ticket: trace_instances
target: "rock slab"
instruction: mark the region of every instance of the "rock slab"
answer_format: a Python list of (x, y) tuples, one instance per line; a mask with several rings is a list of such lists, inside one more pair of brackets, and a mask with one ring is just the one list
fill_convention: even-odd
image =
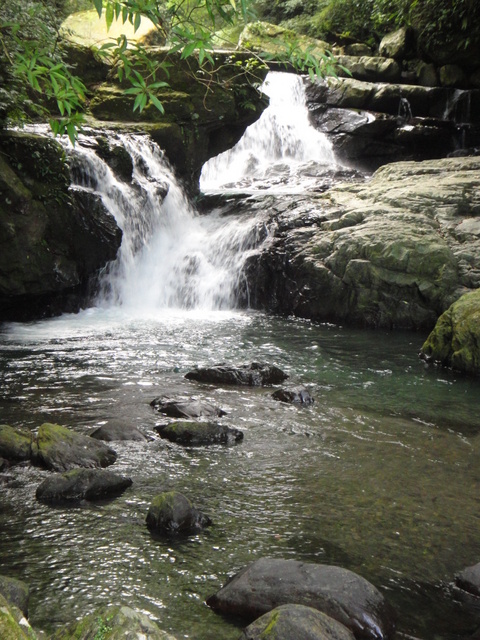
[(353, 632), (356, 637), (377, 640), (393, 638), (395, 625), (393, 611), (381, 593), (370, 583), (359, 575), (340, 567), (302, 562), (293, 560), (263, 558), (246, 567), (237, 574), (219, 591), (207, 599), (207, 603), (212, 609), (223, 613), (241, 616), (252, 620), (283, 604), (300, 604), (315, 608), (341, 623)]
[(187, 497), (176, 491), (170, 491), (161, 493), (154, 497), (148, 511), (146, 519), (147, 527), (152, 531), (162, 534), (167, 535), (183, 533), (187, 534), (196, 532), (213, 523), (210, 518), (195, 508)]
[(155, 427), (161, 438), (165, 439), (178, 444), (186, 446), (197, 446), (219, 444), (234, 444), (242, 440), (244, 436), (240, 430), (210, 422), (202, 422), (180, 421), (165, 425), (160, 425)]
[(59, 502), (101, 499), (118, 495), (133, 484), (131, 479), (107, 471), (96, 469), (73, 469), (62, 474), (55, 474), (45, 479), (36, 490), (36, 497), (39, 501), (53, 503)]
[(237, 366), (222, 364), (218, 364), (211, 367), (198, 368), (187, 373), (185, 378), (205, 383), (225, 385), (262, 386), (278, 384), (288, 378), (288, 375), (274, 365), (254, 362), (254, 363)]

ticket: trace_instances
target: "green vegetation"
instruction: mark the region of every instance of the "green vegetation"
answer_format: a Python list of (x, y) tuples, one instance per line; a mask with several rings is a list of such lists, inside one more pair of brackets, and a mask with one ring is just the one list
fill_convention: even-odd
[(463, 51), (471, 47), (480, 45), (480, 6), (477, 0), (272, 0), (258, 0), (257, 5), (260, 15), (267, 19), (290, 27), (316, 38), (326, 39), (330, 42), (359, 41), (374, 46), (387, 32), (400, 27), (413, 27), (426, 52), (430, 52), (433, 48), (442, 47), (452, 51), (452, 57), (456, 51)]

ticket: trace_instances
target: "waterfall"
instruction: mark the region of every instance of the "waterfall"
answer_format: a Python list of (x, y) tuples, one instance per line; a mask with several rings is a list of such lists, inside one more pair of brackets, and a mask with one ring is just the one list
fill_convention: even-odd
[(305, 101), (304, 83), (301, 77), (293, 74), (278, 72), (269, 72), (261, 90), (269, 96), (270, 104), (257, 122), (250, 126), (235, 147), (208, 161), (203, 168), (200, 185), (204, 191), (212, 191), (221, 189), (260, 190), (272, 189), (292, 192), (304, 190), (309, 178), (313, 178), (335, 164), (332, 148), (326, 136), (311, 125)]
[(91, 191), (99, 195), (107, 209), (115, 218), (123, 233), (122, 244), (116, 261), (106, 270), (101, 279), (100, 293), (96, 301), (99, 306), (117, 306), (146, 313), (164, 309), (228, 309), (235, 306), (236, 295), (242, 276), (242, 266), (248, 256), (265, 236), (265, 227), (261, 220), (244, 219), (238, 216), (222, 216), (221, 211), (202, 217), (194, 210), (159, 148), (147, 135), (109, 134), (110, 142), (125, 147), (133, 161), (133, 178), (131, 183), (122, 181), (96, 153), (91, 139), (82, 136), (74, 150), (69, 149), (73, 188)]

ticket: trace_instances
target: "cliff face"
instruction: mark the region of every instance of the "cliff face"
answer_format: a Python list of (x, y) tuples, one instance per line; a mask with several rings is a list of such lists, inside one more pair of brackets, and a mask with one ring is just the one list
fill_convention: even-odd
[(70, 178), (62, 147), (54, 140), (36, 135), (17, 132), (1, 132), (0, 142), (0, 320), (22, 320), (58, 314), (62, 311), (77, 309), (84, 297), (94, 274), (110, 260), (114, 259), (121, 241), (121, 231), (101, 203), (93, 194), (75, 193), (69, 190)]

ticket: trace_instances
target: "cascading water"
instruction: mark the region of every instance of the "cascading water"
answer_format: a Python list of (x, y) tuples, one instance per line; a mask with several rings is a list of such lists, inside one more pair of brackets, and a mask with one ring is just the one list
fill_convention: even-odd
[(259, 220), (244, 220), (235, 216), (224, 217), (219, 213), (200, 217), (192, 207), (157, 145), (146, 136), (118, 135), (118, 142), (124, 146), (133, 160), (133, 178), (131, 184), (122, 181), (115, 176), (107, 164), (96, 155), (88, 141), (81, 139), (75, 150), (70, 152), (72, 172), (75, 188), (91, 190), (99, 194), (108, 210), (113, 214), (124, 234), (118, 258), (103, 276), (97, 303), (102, 306), (119, 305), (126, 309), (146, 312), (169, 308), (225, 309), (233, 308), (244, 261), (265, 235), (264, 225)]
[(274, 72), (269, 72), (261, 90), (270, 97), (270, 104), (258, 121), (249, 127), (242, 138), (233, 149), (223, 153), (207, 162), (203, 168), (200, 185), (204, 191), (223, 189), (256, 190), (269, 189), (291, 191), (303, 190), (310, 183), (314, 181), (318, 174), (335, 165), (335, 160), (331, 145), (324, 134), (318, 131), (310, 124), (306, 107), (304, 85), (301, 77), (293, 74)]

